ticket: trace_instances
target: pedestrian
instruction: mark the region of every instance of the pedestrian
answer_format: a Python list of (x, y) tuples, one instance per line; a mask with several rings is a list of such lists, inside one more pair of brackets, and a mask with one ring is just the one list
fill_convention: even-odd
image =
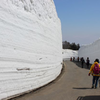
[(79, 57), (77, 57), (77, 61), (79, 62)]
[(91, 67), (88, 75), (90, 76), (90, 73), (93, 77), (92, 82), (92, 88), (95, 88), (96, 89), (98, 84), (100, 73), (100, 68), (99, 59), (95, 59), (95, 60)]
[(82, 68), (83, 68), (85, 61), (83, 57), (81, 58), (81, 62)]
[(87, 57), (86, 63), (88, 70), (89, 68), (90, 62), (89, 57)]
[(72, 57), (71, 56), (70, 61), (72, 61)]
[(73, 61), (75, 61), (75, 57), (73, 57)]

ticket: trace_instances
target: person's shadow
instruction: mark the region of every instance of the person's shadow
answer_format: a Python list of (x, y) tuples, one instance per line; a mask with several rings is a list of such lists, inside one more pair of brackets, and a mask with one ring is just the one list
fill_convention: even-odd
[(94, 95), (90, 96), (80, 96), (76, 99), (79, 100), (100, 100), (100, 96), (98, 95), (94, 96), (96, 95), (92, 96)]
[(82, 89), (83, 90), (90, 89), (92, 88), (84, 87), (78, 87), (80, 88), (76, 87), (73, 87), (73, 89), (77, 89), (81, 90)]
[[(75, 63), (78, 67), (82, 68), (82, 65), (80, 61), (79, 62), (77, 61), (73, 61), (73, 63)], [(88, 69), (86, 63), (84, 63), (83, 66), (83, 68), (87, 69), (88, 70), (89, 70), (92, 64), (89, 65), (89, 67)]]

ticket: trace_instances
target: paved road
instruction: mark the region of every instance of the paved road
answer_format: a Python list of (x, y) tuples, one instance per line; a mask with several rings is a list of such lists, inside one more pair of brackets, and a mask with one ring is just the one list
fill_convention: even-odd
[(92, 77), (91, 75), (89, 78), (88, 74), (89, 70), (85, 68), (81, 68), (79, 63), (67, 61), (64, 61), (64, 64), (65, 66), (61, 75), (57, 80), (50, 84), (38, 90), (34, 91), (29, 94), (24, 95), (20, 97), (12, 99), (10, 100), (100, 100), (100, 90), (99, 85), (97, 89), (91, 89)]

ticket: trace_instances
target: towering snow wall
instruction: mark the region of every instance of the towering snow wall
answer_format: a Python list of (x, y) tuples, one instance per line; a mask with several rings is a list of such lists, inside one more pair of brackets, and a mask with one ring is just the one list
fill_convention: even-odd
[(92, 64), (97, 57), (100, 61), (100, 39), (98, 39), (98, 40), (94, 42), (91, 44), (83, 46), (80, 47), (82, 48), (80, 48), (78, 53), (79, 57), (84, 57), (85, 59), (85, 61), (88, 56), (90, 60), (90, 64), (91, 62)]
[(32, 90), (42, 86), (50, 82), (56, 78), (60, 73), (62, 68), (61, 61), (62, 63), (62, 41), (61, 28), (61, 24), (56, 12), (53, 0), (0, 0), (0, 99), (6, 98), (18, 94), (22, 93), (26, 91)]

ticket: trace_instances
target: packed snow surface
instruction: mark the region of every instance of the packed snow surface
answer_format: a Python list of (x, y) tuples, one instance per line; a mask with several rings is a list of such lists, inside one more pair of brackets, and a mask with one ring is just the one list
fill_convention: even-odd
[(62, 41), (61, 28), (61, 24), (56, 12), (53, 0), (0, 0), (0, 99), (7, 98), (7, 97), (22, 93), (26, 91), (32, 90), (44, 85), (52, 81), (53, 80), (60, 74), (62, 66), (61, 64), (62, 60)]
[(98, 40), (92, 43), (92, 44), (81, 46), (81, 48), (79, 50), (78, 54), (81, 59), (82, 56), (83, 58), (84, 56), (85, 62), (88, 56), (90, 60), (90, 64), (91, 62), (93, 64), (95, 59), (98, 58), (100, 61), (100, 39), (98, 39)]
[(62, 53), (63, 57), (63, 61), (65, 59), (70, 59), (72, 56), (72, 58), (75, 57), (75, 60), (78, 56), (78, 51), (73, 50), (69, 49), (63, 49)]

